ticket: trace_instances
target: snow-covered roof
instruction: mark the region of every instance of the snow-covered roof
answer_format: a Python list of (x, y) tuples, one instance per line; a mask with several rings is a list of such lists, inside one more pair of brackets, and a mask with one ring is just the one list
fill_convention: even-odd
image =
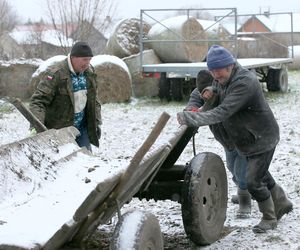
[(42, 41), (56, 46), (65, 46), (69, 47), (70, 46), (74, 43), (73, 39), (65, 37), (60, 31), (52, 29), (40, 30), (33, 30), (30, 25), (26, 30), (23, 25), (22, 27), (17, 27), (11, 32), (8, 34), (19, 44), (38, 44)]
[(281, 14), (277, 13), (279, 14), (261, 15), (256, 15), (255, 17), (263, 24), (272, 32), (291, 32), (292, 28), (291, 27), (292, 23), (291, 16), (293, 17), (293, 32), (300, 32), (300, 13), (293, 13), (292, 15), (289, 13)]

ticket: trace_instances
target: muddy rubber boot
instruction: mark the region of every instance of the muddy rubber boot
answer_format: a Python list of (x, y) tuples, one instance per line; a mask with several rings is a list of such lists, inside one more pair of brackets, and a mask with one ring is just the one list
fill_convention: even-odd
[(235, 204), (239, 204), (238, 193), (239, 188), (237, 186), (237, 194), (232, 195), (231, 200), (232, 203)]
[(278, 184), (274, 184), (276, 185), (270, 190), (271, 194), (274, 203), (275, 209), (275, 213), (278, 221), (279, 220), (281, 219), (283, 215), (287, 214), (293, 210), (293, 205), (291, 201), (287, 198), (284, 191), (281, 186), (278, 185)]
[(236, 218), (242, 219), (249, 218), (251, 214), (251, 196), (247, 189), (246, 190), (238, 189), (238, 194), (239, 208), (236, 214)]
[(238, 195), (232, 195), (231, 200), (232, 203), (235, 204), (239, 204), (239, 202)]
[(259, 223), (260, 224), (255, 225), (252, 230), (253, 230), (254, 233), (265, 233), (269, 230), (275, 229), (277, 226), (277, 219), (276, 217), (274, 204), (272, 198), (272, 196), (271, 195), (268, 199), (262, 202), (258, 202), (259, 211), (264, 215)]

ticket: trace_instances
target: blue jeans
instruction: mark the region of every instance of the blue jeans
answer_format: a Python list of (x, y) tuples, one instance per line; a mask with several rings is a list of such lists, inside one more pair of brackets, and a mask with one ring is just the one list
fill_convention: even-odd
[(90, 141), (88, 136), (87, 129), (88, 128), (84, 127), (79, 129), (80, 135), (75, 138), (77, 139), (75, 139), (77, 143), (80, 147), (86, 147), (91, 153), (92, 151)]
[(236, 150), (235, 149), (230, 151), (225, 149), (225, 150), (227, 165), (228, 170), (232, 173), (233, 177), (232, 179), (239, 188), (244, 190), (247, 189), (247, 182), (246, 178), (247, 170), (247, 165), (248, 165), (246, 157), (242, 155)]

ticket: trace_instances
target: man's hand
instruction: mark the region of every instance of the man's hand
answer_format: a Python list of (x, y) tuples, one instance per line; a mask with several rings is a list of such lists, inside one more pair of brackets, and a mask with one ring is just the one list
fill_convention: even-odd
[[(184, 125), (185, 123), (184, 122), (180, 117), (179, 113), (177, 113), (177, 120), (180, 125)], [(181, 111), (181, 113), (182, 113), (182, 112)]]
[(193, 112), (197, 112), (200, 110), (198, 109), (200, 108), (191, 106), (189, 107), (188, 107), (184, 110), (187, 111)]
[(201, 97), (206, 101), (212, 98), (214, 94), (213, 89), (210, 87), (208, 87), (204, 89), (203, 90), (201, 93)]

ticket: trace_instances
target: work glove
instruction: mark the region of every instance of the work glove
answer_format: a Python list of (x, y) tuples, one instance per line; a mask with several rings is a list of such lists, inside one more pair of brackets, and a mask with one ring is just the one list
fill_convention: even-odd
[(36, 129), (35, 128), (31, 128), (29, 131), (29, 135), (31, 136), (35, 136), (37, 133)]
[(101, 129), (100, 125), (98, 125), (96, 130), (98, 141), (101, 137)]
[(199, 108), (198, 107), (190, 106), (186, 108), (182, 111), (198, 112), (199, 110)]

